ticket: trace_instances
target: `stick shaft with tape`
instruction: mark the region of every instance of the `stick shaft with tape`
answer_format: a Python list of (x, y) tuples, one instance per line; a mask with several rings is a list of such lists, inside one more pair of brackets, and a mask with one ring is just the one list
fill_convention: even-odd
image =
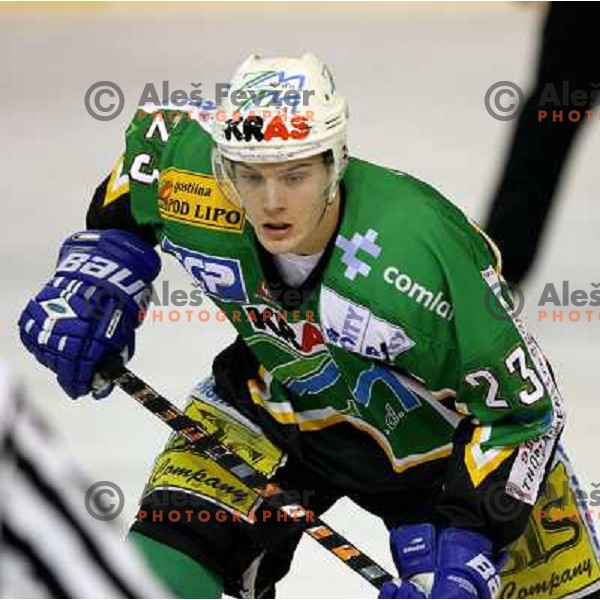
[[(198, 450), (230, 472), (245, 485), (255, 490), (262, 498), (267, 499), (284, 492), (280, 487), (272, 483), (261, 473), (222, 443), (217, 436), (204, 429), (201, 423), (193, 420), (124, 366), (119, 359), (105, 361), (99, 370), (101, 375), (112, 381), (145, 408), (158, 417), (176, 432), (195, 445)], [(393, 576), (320, 519), (298, 504), (293, 503), (277, 509), (298, 517), (311, 514), (311, 526), (304, 530), (312, 538), (378, 589), (386, 582), (391, 580)]]

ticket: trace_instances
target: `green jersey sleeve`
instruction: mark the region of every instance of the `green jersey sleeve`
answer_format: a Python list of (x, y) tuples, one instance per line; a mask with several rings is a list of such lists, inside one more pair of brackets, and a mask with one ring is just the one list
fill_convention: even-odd
[(87, 215), (86, 224), (88, 229), (101, 229), (114, 228), (126, 230), (136, 234), (154, 245), (158, 242), (163, 223), (160, 213), (161, 194), (159, 189), (161, 172), (165, 169), (178, 140), (187, 134), (194, 139), (194, 145), (209, 169), (210, 137), (202, 125), (207, 122), (197, 118), (198, 109), (173, 108), (157, 109), (138, 107), (125, 132), (125, 148), (111, 172), (95, 190)]
[[(453, 313), (455, 346), (461, 368), (454, 402), (456, 410), (465, 417), (455, 432), (440, 511), (447, 516), (453, 526), (479, 528), (493, 533), (493, 538), (504, 544), (521, 529), (514, 524), (520, 521), (524, 527), (530, 508), (535, 502), (564, 424), (565, 417), (561, 398), (548, 363), (521, 317), (510, 290), (501, 275), (501, 258), (493, 243), (479, 227), (450, 205), (442, 204), (434, 245), (435, 261), (442, 272)], [(505, 526), (513, 519), (513, 526)]]

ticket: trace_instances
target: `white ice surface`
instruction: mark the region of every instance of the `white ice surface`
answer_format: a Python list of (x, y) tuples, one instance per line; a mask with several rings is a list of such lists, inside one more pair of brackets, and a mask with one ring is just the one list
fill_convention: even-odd
[[(476, 219), (484, 215), (513, 124), (493, 120), (483, 108), (485, 89), (498, 80), (513, 80), (526, 89), (531, 77), (541, 13), (538, 6), (455, 4), (405, 5), (383, 4), (207, 5), (183, 3), (169, 5), (78, 5), (68, 8), (29, 6), (0, 8), (0, 186), (2, 213), (0, 244), (0, 351), (26, 380), (31, 395), (66, 438), (95, 480), (115, 480), (126, 493), (125, 518), (131, 518), (152, 460), (167, 436), (166, 428), (120, 392), (103, 402), (69, 402), (46, 372), (21, 348), (15, 324), (23, 305), (51, 273), (59, 243), (70, 232), (82, 228), (90, 194), (120, 153), (123, 129), (146, 82), (171, 81), (171, 88), (190, 89), (190, 83), (202, 81), (204, 92), (226, 79), (237, 64), (252, 51), (272, 55), (313, 51), (329, 62), (351, 107), (351, 142), (353, 154), (413, 173), (438, 187)], [(544, 283), (570, 279), (573, 286), (591, 291), (591, 283), (597, 281), (600, 171), (597, 161), (600, 154), (599, 122), (590, 124), (570, 162), (536, 272), (526, 288), (528, 320), (553, 362), (570, 411), (565, 438), (579, 473), (587, 483), (600, 481), (596, 452), (600, 417), (598, 351), (600, 320), (589, 323), (536, 323), (536, 303)], [(194, 381), (208, 374), (213, 355), (233, 338), (229, 325), (157, 323), (143, 326), (132, 367), (171, 398), (181, 400)], [(280, 597), (374, 597), (374, 590), (308, 539), (302, 541), (292, 574), (280, 585)], [(327, 520), (390, 569), (386, 533), (377, 520), (348, 503), (341, 503), (327, 514)], [(85, 89), (98, 80), (115, 80), (126, 93), (126, 109), (117, 120), (105, 123), (91, 119), (83, 107)], [(167, 260), (162, 275), (174, 287), (192, 288), (178, 266)], [(369, 199), (377, 211), (378, 198)]]

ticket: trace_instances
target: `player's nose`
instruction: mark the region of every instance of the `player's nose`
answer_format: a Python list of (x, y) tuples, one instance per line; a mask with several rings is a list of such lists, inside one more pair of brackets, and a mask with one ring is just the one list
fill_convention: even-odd
[(275, 180), (267, 180), (264, 190), (264, 209), (267, 214), (279, 213), (285, 206), (285, 200), (284, 191), (279, 183)]

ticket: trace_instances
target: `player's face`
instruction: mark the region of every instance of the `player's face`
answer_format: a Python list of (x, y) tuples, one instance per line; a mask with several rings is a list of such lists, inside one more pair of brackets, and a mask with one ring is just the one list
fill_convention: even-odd
[(291, 252), (295, 253), (310, 254), (323, 250), (335, 228), (337, 221), (337, 198), (334, 206), (327, 207), (325, 193), (330, 181), (332, 167), (324, 163), (323, 156), (318, 156), (275, 164), (267, 163), (254, 164), (246, 163), (237, 163), (234, 168), (234, 184), (249, 218), (262, 245), (270, 252), (276, 254)]

